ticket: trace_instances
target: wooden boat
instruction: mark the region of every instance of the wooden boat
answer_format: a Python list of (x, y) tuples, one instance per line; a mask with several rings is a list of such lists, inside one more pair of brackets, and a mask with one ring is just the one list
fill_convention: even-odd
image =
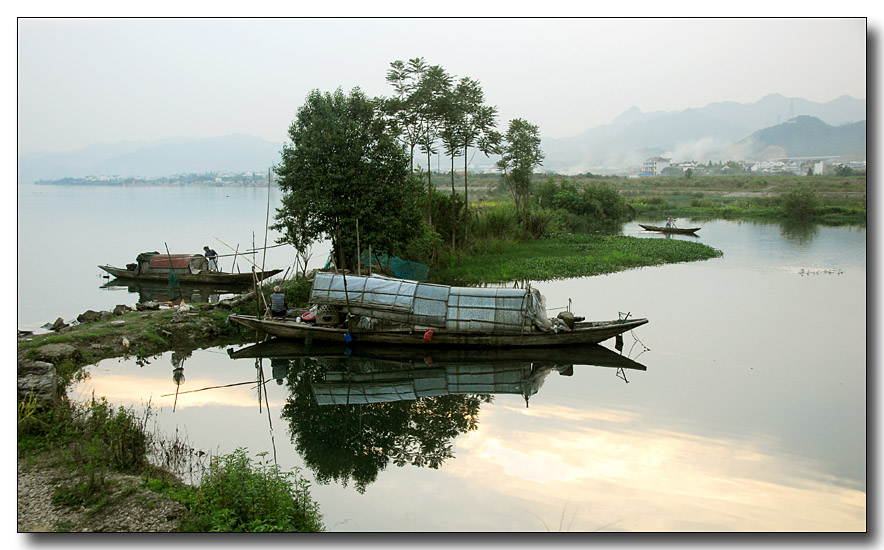
[[(175, 273), (175, 278), (181, 283), (191, 283), (225, 285), (243, 285), (252, 284), (254, 275), (250, 272), (242, 273), (229, 273), (214, 271), (209, 271), (207, 259), (203, 256), (196, 254), (162, 254), (158, 252), (146, 252), (138, 255), (135, 263), (128, 264), (124, 269), (107, 265), (99, 265), (98, 267), (117, 278), (147, 281), (169, 281), (171, 272)], [(280, 273), (281, 269), (255, 272), (254, 276), (260, 281)]]
[(316, 341), (346, 342), (351, 345), (368, 344), (407, 345), (425, 348), (452, 347), (530, 347), (596, 344), (647, 323), (647, 319), (623, 319), (609, 321), (583, 322), (583, 318), (560, 313), (559, 318), (549, 319), (546, 315), (545, 300), (536, 289), (455, 287), (375, 276), (368, 277), (320, 272), (315, 275), (309, 301), (315, 306), (314, 322), (304, 322), (300, 317), (278, 319), (236, 314), (228, 316), (229, 321), (279, 338), (302, 339), (310, 343)]
[(649, 225), (639, 224), (644, 230), (658, 232), (676, 234), (685, 234), (692, 235), (701, 228), (698, 227), (694, 228), (681, 228)]
[(414, 329), (352, 330), (343, 326), (320, 326), (289, 319), (265, 319), (254, 316), (233, 314), (227, 318), (232, 322), (276, 337), (309, 341), (326, 341), (344, 343), (351, 345), (366, 344), (405, 345), (427, 348), (450, 347), (526, 347), (565, 346), (597, 344), (648, 323), (648, 319), (640, 318), (634, 319), (588, 322), (577, 322), (572, 330), (557, 332), (528, 331), (522, 334), (435, 330), (428, 334), (424, 329)]

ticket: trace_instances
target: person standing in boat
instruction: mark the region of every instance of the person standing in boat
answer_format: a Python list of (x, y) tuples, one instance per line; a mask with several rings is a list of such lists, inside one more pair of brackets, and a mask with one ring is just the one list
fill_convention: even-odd
[(281, 292), (281, 288), (278, 285), (273, 288), (274, 292), (270, 296), (270, 301), (271, 317), (285, 317), (287, 312), (287, 301), (284, 293)]
[(209, 266), (209, 271), (219, 271), (217, 262), (218, 256), (217, 252), (207, 246), (204, 246), (205, 256), (207, 258)]
[(670, 228), (674, 226), (674, 221), (673, 217), (669, 216), (666, 223), (666, 228)]

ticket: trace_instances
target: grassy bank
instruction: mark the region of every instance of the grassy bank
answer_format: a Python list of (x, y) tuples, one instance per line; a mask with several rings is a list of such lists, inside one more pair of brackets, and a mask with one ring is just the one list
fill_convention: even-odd
[[(151, 412), (149, 408), (140, 415), (127, 408), (113, 406), (103, 399), (94, 397), (87, 403), (75, 403), (64, 399), (52, 408), (37, 410), (27, 403), (20, 404), (18, 411), (18, 461), (28, 467), (35, 466), (65, 473), (52, 495), (52, 504), (84, 511), (81, 524), (65, 524), (50, 526), (57, 531), (99, 530), (106, 527), (108, 517), (125, 517), (136, 507), (156, 507), (158, 497), (176, 501), (183, 512), (177, 519), (177, 530), (184, 532), (311, 532), (324, 530), (318, 506), (310, 497), (308, 483), (295, 472), (285, 472), (259, 458), (255, 460), (249, 459), (243, 449), (213, 458), (198, 486), (186, 485), (165, 470), (161, 464), (152, 464), (148, 457), (161, 456), (172, 447), (179, 454), (193, 451), (184, 449), (180, 442), (169, 442), (149, 433), (147, 427)], [(126, 529), (118, 521), (111, 520), (114, 529)]]
[[(665, 220), (669, 216), (699, 220), (711, 220), (715, 219), (780, 222), (793, 220), (785, 206), (788, 196), (781, 195), (747, 194), (712, 194), (700, 192), (680, 192), (665, 194), (645, 194), (629, 197), (629, 203), (635, 210), (637, 219)], [(864, 195), (815, 196), (813, 209), (802, 221), (834, 226), (843, 225), (866, 226), (866, 199)]]
[(569, 234), (522, 242), (493, 239), (478, 243), (475, 254), (453, 259), (449, 265), (432, 270), (431, 279), (435, 282), (449, 282), (463, 285), (531, 280), (548, 280), (606, 274), (638, 267), (683, 262), (704, 260), (721, 256), (721, 251), (700, 243), (674, 239), (642, 239), (633, 237)]
[(813, 203), (807, 216), (802, 216), (802, 221), (831, 225), (866, 225), (866, 199), (867, 183), (865, 174), (849, 175), (802, 176), (777, 174), (743, 174), (730, 175), (679, 177), (656, 176), (635, 179), (623, 178), (589, 178), (578, 176), (567, 179), (579, 186), (613, 185), (634, 210), (636, 218), (663, 220), (670, 216), (706, 220), (719, 219), (778, 222), (795, 220), (788, 206), (789, 198), (797, 192), (805, 193)]

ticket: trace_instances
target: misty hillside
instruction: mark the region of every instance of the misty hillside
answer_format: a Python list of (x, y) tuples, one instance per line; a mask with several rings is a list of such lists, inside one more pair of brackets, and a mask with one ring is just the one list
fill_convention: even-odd
[[(756, 132), (769, 127), (775, 127), (792, 118), (814, 117), (833, 128), (865, 120), (866, 101), (844, 96), (823, 104), (772, 93), (753, 104), (740, 104), (732, 102), (714, 103), (698, 109), (689, 109), (679, 112), (661, 112), (643, 113), (634, 106), (609, 124), (590, 129), (574, 137), (542, 140), (542, 147), (546, 156), (543, 169), (561, 173), (614, 173), (634, 170), (649, 156), (662, 156), (678, 161), (708, 161), (747, 160), (742, 155), (749, 153), (758, 154), (760, 149), (748, 149), (746, 140)], [(821, 128), (803, 127), (811, 133), (818, 129), (825, 134), (817, 139), (821, 142), (837, 138), (838, 132), (829, 132)], [(860, 148), (855, 143), (844, 147), (852, 153)], [(865, 135), (863, 131), (861, 149), (865, 151)], [(742, 141), (743, 147), (734, 146)]]
[(152, 142), (126, 142), (119, 144), (97, 144), (79, 151), (38, 155), (21, 155), (18, 160), (18, 183), (31, 183), (35, 181), (103, 175), (113, 175), (149, 178), (189, 173), (224, 172), (240, 173), (265, 171), (280, 160), (281, 143), (274, 143), (257, 137), (236, 134), (221, 137), (200, 139), (182, 138)]
[[(735, 145), (744, 149), (744, 155), (747, 159), (763, 160), (772, 156), (793, 157), (826, 156), (836, 156), (851, 160), (862, 160), (866, 158), (866, 121), (838, 126), (832, 126), (815, 117), (807, 116), (800, 116), (781, 124), (760, 130)], [(781, 150), (781, 155), (775, 154)]]

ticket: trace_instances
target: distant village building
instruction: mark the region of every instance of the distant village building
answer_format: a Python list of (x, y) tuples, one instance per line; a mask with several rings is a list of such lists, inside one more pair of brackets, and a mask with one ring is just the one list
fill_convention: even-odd
[(778, 161), (761, 161), (753, 164), (750, 169), (752, 172), (773, 173), (779, 173), (783, 172), (785, 167), (785, 163)]
[(698, 167), (698, 163), (692, 160), (685, 162), (673, 163), (671, 166), (678, 168), (685, 172), (688, 170), (696, 171)]
[(642, 167), (642, 172), (651, 175), (660, 175), (664, 169), (670, 166), (670, 159), (659, 157), (653, 157), (645, 160)]

